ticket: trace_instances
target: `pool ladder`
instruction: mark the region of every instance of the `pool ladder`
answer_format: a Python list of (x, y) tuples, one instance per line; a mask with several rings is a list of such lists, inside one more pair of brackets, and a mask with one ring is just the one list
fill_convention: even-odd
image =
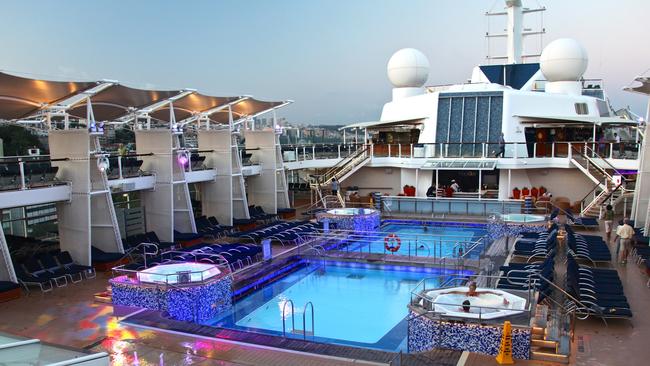
[[(294, 305), (293, 300), (289, 299), (284, 302), (282, 309), (282, 328), (283, 336), (286, 337), (286, 308), (287, 304), (291, 304), (292, 333), (295, 332), (295, 318)], [(302, 316), (303, 320), (303, 327), (302, 331), (303, 337), (306, 341), (307, 334), (306, 323), (306, 314), (308, 306), (311, 308), (311, 322), (312, 336), (315, 334), (314, 329), (314, 307), (312, 302), (308, 301), (304, 307)]]

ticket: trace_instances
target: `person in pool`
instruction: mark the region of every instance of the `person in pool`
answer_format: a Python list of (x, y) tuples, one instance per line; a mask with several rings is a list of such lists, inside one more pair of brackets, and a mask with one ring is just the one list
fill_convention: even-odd
[[(475, 281), (469, 281), (468, 286), (468, 290), (467, 292), (461, 291), (455, 291), (447, 292), (447, 294), (461, 294), (470, 297), (476, 297), (482, 294), (488, 294), (501, 295), (497, 293), (492, 291), (477, 291), (477, 286)], [(503, 298), (503, 304), (508, 306), (509, 302), (506, 298)]]

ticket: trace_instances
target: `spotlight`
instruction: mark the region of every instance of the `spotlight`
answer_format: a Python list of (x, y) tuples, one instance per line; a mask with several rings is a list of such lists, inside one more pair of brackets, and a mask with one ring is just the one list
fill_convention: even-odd
[(189, 156), (187, 151), (185, 150), (181, 150), (177, 152), (177, 161), (180, 166), (184, 167), (188, 164), (189, 160)]
[(106, 172), (110, 167), (110, 163), (108, 157), (103, 155), (103, 156), (98, 157), (97, 162), (97, 168), (98, 168), (100, 172)]

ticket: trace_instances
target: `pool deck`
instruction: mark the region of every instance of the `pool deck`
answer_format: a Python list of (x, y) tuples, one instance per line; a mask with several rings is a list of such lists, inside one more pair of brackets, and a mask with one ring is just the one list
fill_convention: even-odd
[[(0, 331), (43, 340), (50, 343), (95, 351), (105, 351), (111, 354), (112, 365), (133, 365), (136, 352), (140, 365), (160, 365), (161, 353), (166, 365), (218, 365), (227, 366), (250, 365), (281, 366), (322, 366), (337, 365), (386, 364), (365, 361), (366, 357), (354, 359), (326, 357), (262, 346), (254, 346), (212, 337), (199, 337), (129, 325), (121, 322), (114, 316), (112, 305), (93, 301), (93, 295), (104, 290), (107, 286), (108, 274), (99, 273), (96, 279), (69, 285), (46, 294), (34, 290), (30, 295), (0, 304)], [(630, 263), (624, 267), (613, 262), (609, 264), (618, 271), (634, 316), (632, 322), (610, 320), (607, 327), (601, 320), (592, 319), (577, 322), (570, 363), (574, 365), (645, 365), (650, 357), (647, 344), (650, 337), (650, 318), (645, 311), (650, 305), (650, 290), (646, 286), (647, 277), (638, 266)], [(458, 360), (454, 365), (497, 365), (493, 357), (475, 354), (462, 354), (454, 352), (449, 354)], [(443, 354), (434, 353), (429, 355), (405, 355), (403, 365), (446, 364), (439, 361), (444, 359)], [(542, 361), (517, 361), (517, 365), (553, 365)], [(602, 231), (579, 231), (597, 236)]]

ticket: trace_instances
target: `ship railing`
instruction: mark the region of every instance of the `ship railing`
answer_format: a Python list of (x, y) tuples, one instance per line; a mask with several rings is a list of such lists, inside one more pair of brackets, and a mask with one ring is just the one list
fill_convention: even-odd
[[(637, 160), (640, 147), (640, 141), (632, 140), (619, 143), (613, 142), (586, 141), (538, 142), (508, 142), (501, 144), (497, 141), (469, 143), (432, 143), (428, 144), (410, 143), (388, 143), (376, 142), (369, 145), (370, 158), (427, 159), (513, 159), (572, 158), (572, 147), (580, 147), (587, 146), (592, 150), (596, 151), (606, 159)], [(364, 144), (312, 144), (308, 145), (282, 145), (284, 162), (291, 162), (315, 160), (330, 160), (337, 161), (353, 155), (359, 148), (363, 148)]]

